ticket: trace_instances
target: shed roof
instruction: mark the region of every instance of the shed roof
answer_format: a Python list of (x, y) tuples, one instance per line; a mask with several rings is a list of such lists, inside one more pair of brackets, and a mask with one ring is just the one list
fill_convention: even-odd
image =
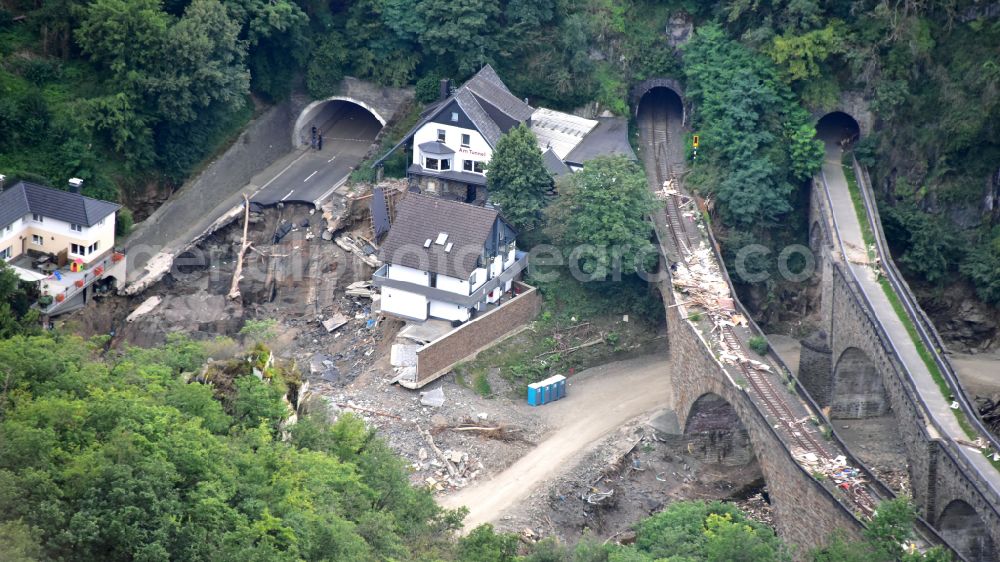
[[(467, 279), (474, 270), (497, 220), (503, 220), (496, 210), (414, 193), (407, 193), (396, 203), (396, 215), (389, 232), (379, 251), (379, 259), (386, 263), (432, 272), (460, 279)], [(445, 244), (436, 243), (442, 233), (447, 235)], [(424, 247), (426, 240), (431, 240), (429, 247)], [(446, 251), (450, 242), (450, 251)]]
[(563, 159), (598, 125), (598, 121), (544, 108), (537, 108), (531, 118), (531, 129), (537, 138), (539, 146), (544, 150), (551, 148), (559, 158)]
[(84, 196), (78, 193), (74, 193), (28, 182), (22, 181), (0, 193), (0, 227), (5, 226), (26, 215), (33, 213), (57, 220), (89, 227), (118, 210), (121, 206), (117, 204)]
[(564, 162), (582, 165), (587, 161), (600, 156), (607, 156), (622, 155), (632, 160), (638, 160), (628, 140), (628, 124), (624, 118), (616, 117), (603, 117), (598, 119), (598, 124), (583, 139), (575, 148), (564, 157)]

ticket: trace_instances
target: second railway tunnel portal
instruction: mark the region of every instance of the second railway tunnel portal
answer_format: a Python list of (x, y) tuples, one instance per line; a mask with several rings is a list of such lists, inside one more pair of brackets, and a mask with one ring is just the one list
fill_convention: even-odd
[[(838, 528), (849, 536), (859, 536), (860, 527), (852, 512), (839, 503), (791, 455), (795, 447), (784, 444), (790, 438), (773, 427), (775, 412), (765, 413), (747, 388), (748, 379), (724, 369), (707, 339), (717, 337), (696, 329), (682, 302), (686, 298), (675, 292), (669, 279), (662, 279), (657, 285), (664, 299), (667, 320), (668, 352), (666, 360), (674, 365), (670, 375), (675, 394), (671, 406), (675, 422), (669, 434), (671, 439), (702, 464), (746, 467), (766, 488), (765, 499), (770, 503), (776, 529), (788, 543), (813, 546), (824, 543)], [(652, 191), (657, 191), (662, 205), (653, 215), (666, 264), (682, 260), (703, 242), (699, 229), (690, 218), (693, 210), (690, 199), (681, 194), (670, 195), (665, 185), (683, 190), (685, 167), (684, 140), (687, 112), (680, 87), (670, 79), (657, 79), (645, 82), (633, 91), (633, 100), (640, 137), (640, 151)], [(782, 387), (771, 388), (755, 377), (753, 393), (764, 392), (773, 397)]]
[[(659, 283), (666, 307), (669, 356), (667, 360), (679, 367), (670, 371), (675, 394), (672, 406), (676, 416), (676, 436), (703, 462), (736, 465), (743, 463), (755, 466), (767, 484), (776, 529), (791, 544), (816, 545), (824, 543), (837, 529), (857, 538), (862, 528), (852, 508), (830, 495), (795, 459), (796, 445), (772, 423), (774, 417), (742, 383), (726, 373), (706, 340), (715, 336), (696, 333), (669, 281)], [(667, 80), (653, 80), (634, 90), (632, 99), (640, 135), (640, 152), (652, 189), (659, 191), (666, 180), (672, 180), (681, 188), (685, 168), (683, 140), (688, 113), (681, 90)], [(893, 410), (886, 395), (885, 385), (870, 352), (841, 346), (828, 358), (822, 379), (827, 395), (818, 398), (827, 414), (836, 420), (886, 419), (892, 422)], [(944, 492), (940, 504), (947, 507), (925, 515), (931, 524), (939, 527), (948, 541), (972, 560), (992, 561), (993, 544), (980, 533), (967, 531), (987, 527), (977, 509), (954, 501)], [(691, 214), (687, 208), (681, 213), (659, 210), (654, 218), (666, 259), (674, 262), (683, 247), (699, 243), (684, 233), (693, 229), (682, 217)], [(818, 118), (817, 136), (847, 148), (856, 142), (863, 131), (854, 117), (839, 110)], [(830, 234), (827, 228), (810, 228), (810, 247), (826, 246)], [(660, 228), (669, 222), (682, 223), (681, 230)], [(830, 349), (828, 334), (822, 343)], [(846, 443), (852, 448), (860, 443)]]

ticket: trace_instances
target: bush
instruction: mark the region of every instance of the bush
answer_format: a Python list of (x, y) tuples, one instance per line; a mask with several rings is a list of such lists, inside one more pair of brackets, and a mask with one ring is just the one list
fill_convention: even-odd
[(418, 80), (415, 86), (415, 95), (417, 100), (422, 103), (428, 104), (438, 99), (439, 95), (439, 90), (440, 78), (435, 74), (429, 74)]
[(752, 336), (748, 341), (748, 345), (752, 350), (760, 355), (766, 355), (769, 349), (769, 345), (767, 339), (762, 336)]
[(120, 237), (124, 237), (129, 235), (134, 225), (133, 213), (126, 207), (122, 207), (118, 212), (116, 223), (116, 236)]

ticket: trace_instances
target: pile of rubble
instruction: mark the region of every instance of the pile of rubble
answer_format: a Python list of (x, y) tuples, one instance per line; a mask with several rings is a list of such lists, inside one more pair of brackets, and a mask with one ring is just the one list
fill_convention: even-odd
[(848, 465), (846, 457), (841, 455), (832, 459), (822, 458), (813, 453), (800, 450), (793, 450), (793, 457), (816, 478), (820, 480), (829, 480), (833, 485), (847, 493), (865, 518), (872, 518), (876, 508), (876, 502), (867, 491), (866, 487), (867, 481), (862, 475), (861, 471)]

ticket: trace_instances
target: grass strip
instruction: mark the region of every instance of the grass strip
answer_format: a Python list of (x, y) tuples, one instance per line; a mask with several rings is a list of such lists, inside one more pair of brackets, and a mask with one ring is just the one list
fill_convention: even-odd
[[(878, 281), (891, 305), (907, 332), (917, 352), (943, 396), (948, 401), (953, 394), (932, 355), (919, 336), (916, 327), (888, 279), (885, 275), (880, 275)], [(846, 162), (842, 163), (850, 195), (861, 230), (864, 243), (870, 254), (875, 240), (865, 209), (860, 191), (852, 165)], [(963, 411), (951, 409), (958, 423), (968, 438), (972, 441), (980, 436)], [(994, 461), (984, 452), (994, 467), (1000, 470), (1000, 462)]]

